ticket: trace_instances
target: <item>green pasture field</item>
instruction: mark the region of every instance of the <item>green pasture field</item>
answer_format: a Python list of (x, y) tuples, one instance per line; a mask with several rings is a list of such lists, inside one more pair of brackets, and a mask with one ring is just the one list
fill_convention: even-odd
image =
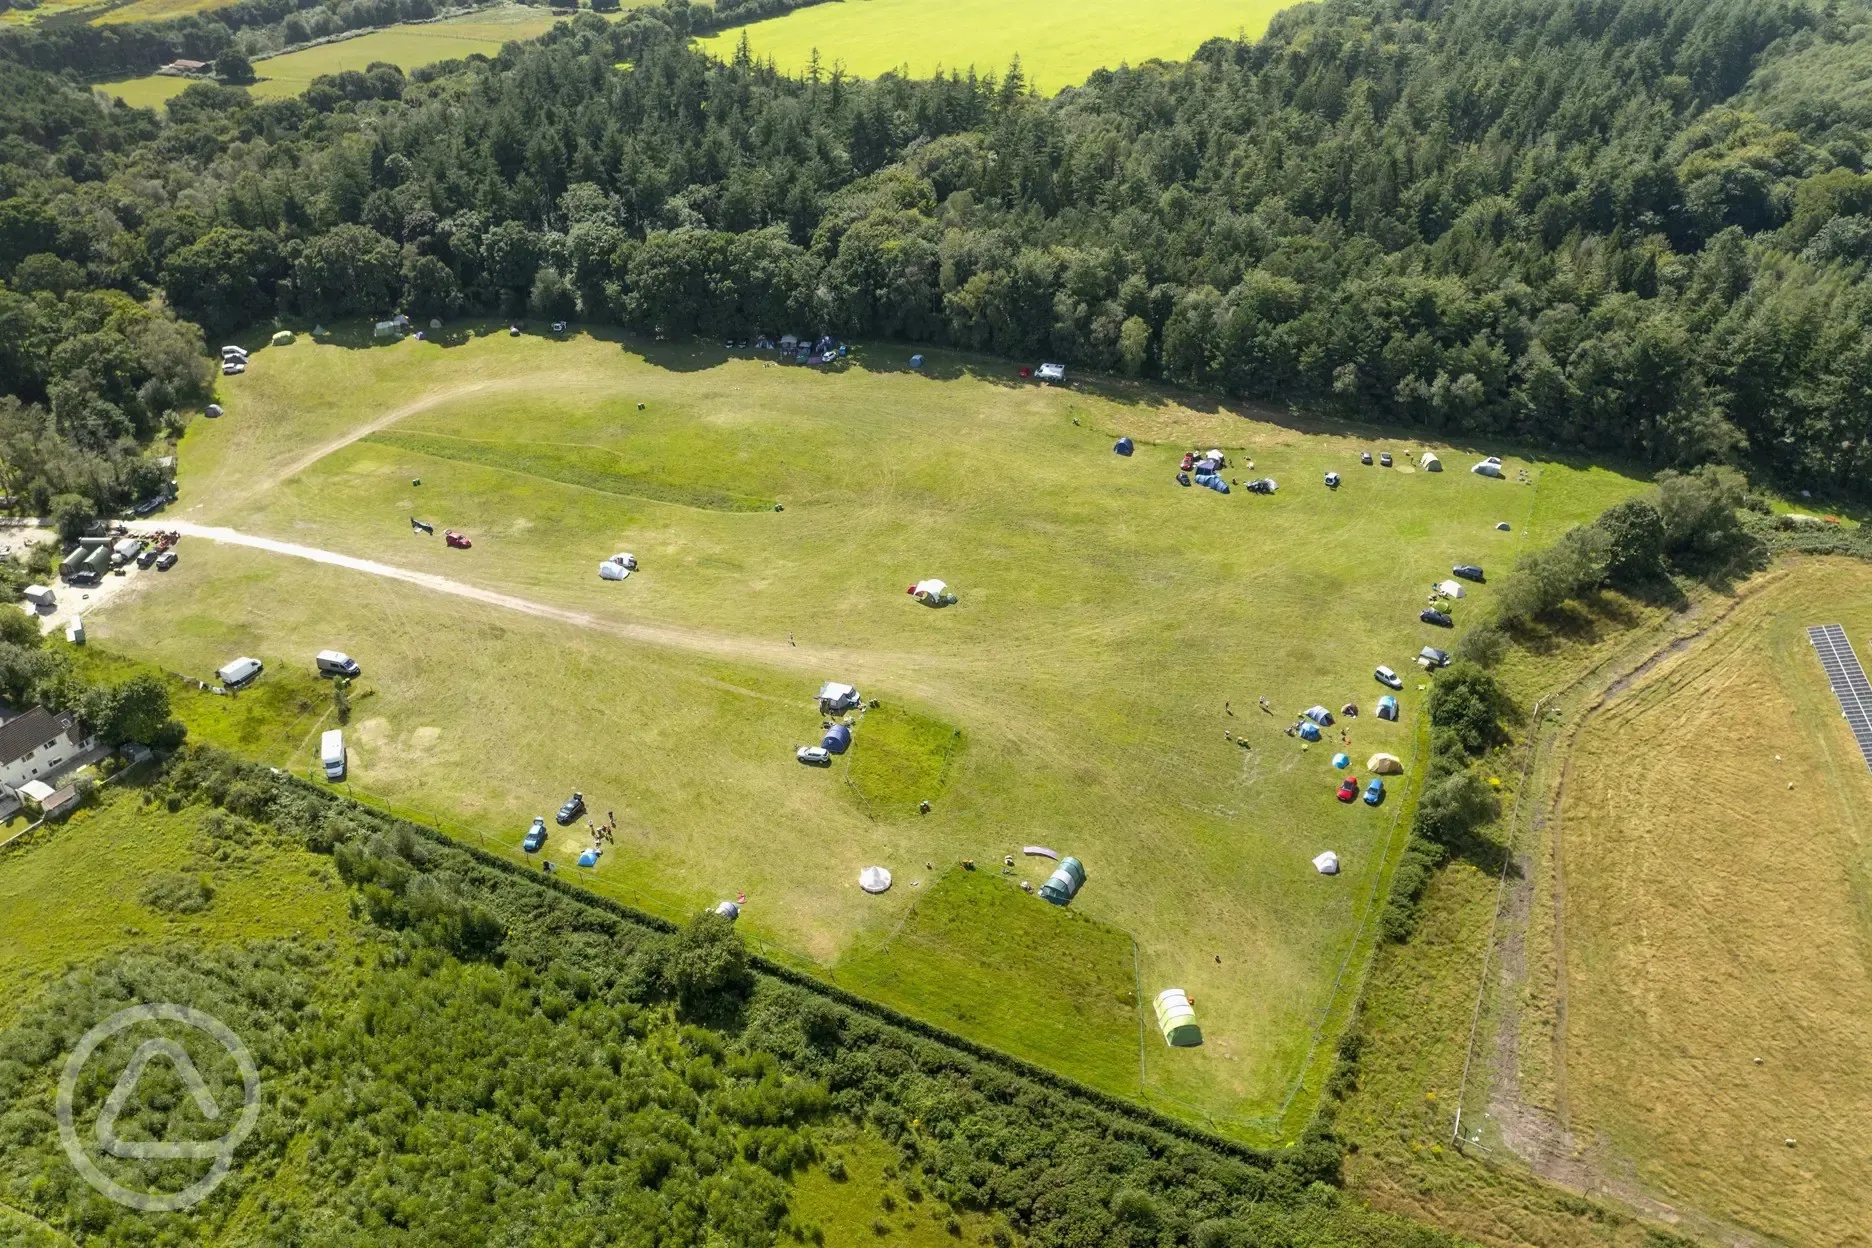
[[(1639, 487), (1616, 471), (1512, 458), (1538, 485), (1472, 477), (1466, 464), (1490, 448), (1446, 448), (1444, 474), (1413, 471), (1409, 441), (1332, 420), (1310, 422), (1131, 385), (1032, 386), (1010, 364), (931, 352), (920, 374), (900, 347), (863, 347), (841, 372), (775, 365), (749, 352), (498, 333), (373, 348), (310, 342), (255, 351), (247, 374), (220, 387), (226, 416), (194, 423), (181, 444), (181, 503), (167, 515), (444, 578), (427, 585), (186, 536), (179, 565), (86, 617), (94, 644), (198, 677), (243, 652), (266, 660), (268, 683), (289, 684), (276, 728), (242, 749), (306, 772), (320, 726), (300, 691), (316, 649), (340, 647), (362, 662), (348, 734), (354, 788), (514, 853), (529, 820), (582, 789), (597, 820), (616, 812), (617, 838), (593, 872), (569, 866), (588, 831), (553, 827), (547, 855), (600, 891), (675, 917), (744, 895), (742, 930), (771, 953), (1116, 1093), (1138, 1095), (1137, 1017), (1118, 996), (1178, 985), (1195, 994), (1206, 1045), (1169, 1053), (1148, 1030), (1148, 1100), (1251, 1139), (1275, 1139), (1305, 1117), (1318, 1081), (1300, 1079), (1360, 980), (1383, 859), (1408, 798), (1404, 784), (1380, 808), (1336, 803), (1328, 741), (1306, 749), (1282, 731), (1306, 705), (1359, 702), (1366, 714), (1348, 722), (1356, 771), (1376, 749), (1414, 760), (1421, 684), (1410, 657), (1450, 635), (1416, 621), (1429, 583), (1467, 560), (1505, 571), (1517, 554)], [(792, 751), (822, 732), (812, 696), (824, 679), (850, 680), (882, 705), (857, 723), (854, 750), (829, 771), (798, 766)], [(1192, 445), (1227, 450), (1230, 476), (1276, 476), (1273, 498), (1177, 487), (1177, 459)], [(1014, 890), (1051, 869), (1026, 844), (1081, 857), (1090, 880), (1067, 917)], [(1407, 673), (1400, 724), (1374, 719), (1376, 663)], [(961, 602), (929, 610), (903, 592), (926, 575), (949, 580)], [(471, 551), (412, 533), (410, 515), (470, 534)], [(598, 561), (628, 549), (642, 562), (628, 582), (601, 582)], [(855, 887), (860, 867), (887, 865), (898, 883), (878, 898)], [(1398, 469), (1359, 466), (1361, 447), (1395, 451)], [(1321, 878), (1308, 860), (1330, 847), (1344, 872)], [(1120, 433), (1139, 440), (1131, 459), (1110, 451)]]
[[(428, 64), (479, 54), (493, 56), (505, 43), (535, 39), (560, 19), (546, 10), (517, 5), (479, 11), (446, 21), (400, 25), (254, 62), (260, 80), (246, 89), (264, 99), (297, 96), (319, 76), (366, 68), (372, 62), (388, 62), (408, 71)], [(99, 85), (98, 89), (135, 107), (159, 107), (191, 85), (194, 79), (156, 74)]]
[(726, 60), (745, 34), (756, 57), (773, 59), (784, 71), (806, 71), (816, 50), (826, 73), (837, 65), (864, 78), (902, 69), (917, 77), (953, 70), (1003, 74), (1016, 56), (1028, 81), (1047, 94), (1084, 81), (1094, 70), (1155, 60), (1185, 61), (1203, 42), (1214, 37), (1257, 38), (1289, 0), (1192, 0), (1160, 9), (1123, 0), (1089, 0), (1075, 5), (1054, 0), (1014, 5), (998, 0), (960, 0), (936, 6), (919, 0), (840, 0), (796, 10), (782, 17), (720, 32), (701, 41), (705, 49)]

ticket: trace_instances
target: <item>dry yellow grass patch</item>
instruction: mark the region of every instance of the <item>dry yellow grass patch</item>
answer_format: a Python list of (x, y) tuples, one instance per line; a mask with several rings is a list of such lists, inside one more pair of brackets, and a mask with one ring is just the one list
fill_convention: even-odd
[(1864, 1198), (1872, 1189), (1872, 815), (1872, 781), (1804, 632), (1808, 624), (1841, 622), (1864, 659), (1872, 633), (1872, 566), (1848, 560), (1804, 560), (1680, 654), (1661, 663), (1613, 699), (1581, 730), (1563, 798), (1565, 1025), (1561, 1040), (1560, 1109), (1575, 1137), (1605, 1146), (1657, 1195), (1792, 1243), (1872, 1244)]

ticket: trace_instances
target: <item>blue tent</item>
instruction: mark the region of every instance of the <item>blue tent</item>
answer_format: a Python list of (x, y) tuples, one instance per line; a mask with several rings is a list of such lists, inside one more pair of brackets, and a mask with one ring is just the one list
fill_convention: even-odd
[(1039, 896), (1055, 905), (1064, 906), (1070, 902), (1085, 882), (1085, 873), (1082, 865), (1077, 858), (1069, 856), (1061, 860), (1059, 866), (1038, 890)]
[(1334, 755), (1332, 761), (1332, 765), (1335, 769), (1339, 769), (1343, 770), (1349, 766), (1350, 760), (1349, 755), (1343, 752)]
[(923, 367), (924, 357), (920, 354), (915, 354), (910, 357), (910, 367), (913, 369), (920, 369)]
[(1301, 723), (1298, 730), (1299, 736), (1305, 741), (1318, 741), (1321, 737), (1320, 728), (1315, 724), (1309, 721)]
[(581, 853), (577, 860), (577, 865), (584, 867), (595, 867), (598, 860), (598, 854), (595, 848), (588, 848)]
[(1223, 494), (1228, 494), (1230, 490), (1227, 482), (1214, 473), (1197, 473), (1194, 478), (1196, 484)]
[(1135, 450), (1133, 440), (1128, 436), (1122, 436), (1115, 444), (1113, 449), (1115, 453), (1124, 456), (1131, 456)]
[(1323, 727), (1332, 725), (1334, 721), (1332, 714), (1325, 706), (1315, 705), (1301, 713), (1305, 718)]
[(850, 728), (843, 724), (835, 724), (826, 733), (822, 741), (822, 747), (834, 755), (844, 753), (849, 747), (852, 736)]
[(1380, 719), (1396, 721), (1398, 717), (1398, 706), (1396, 698), (1390, 695), (1380, 696), (1377, 714)]

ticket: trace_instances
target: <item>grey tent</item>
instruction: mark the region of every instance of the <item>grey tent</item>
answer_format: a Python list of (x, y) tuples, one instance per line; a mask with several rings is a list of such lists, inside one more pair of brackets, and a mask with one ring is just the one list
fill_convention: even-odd
[(1069, 856), (1061, 860), (1058, 867), (1038, 891), (1041, 897), (1055, 905), (1064, 906), (1070, 903), (1085, 881), (1085, 873), (1082, 865), (1077, 858)]

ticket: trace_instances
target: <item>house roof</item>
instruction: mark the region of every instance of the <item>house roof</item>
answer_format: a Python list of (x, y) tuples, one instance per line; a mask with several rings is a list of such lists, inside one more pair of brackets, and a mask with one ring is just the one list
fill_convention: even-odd
[(73, 715), (68, 711), (51, 714), (41, 707), (35, 707), (0, 726), (0, 765), (16, 762), (30, 751), (35, 750), (62, 735), (71, 736), (75, 723)]

